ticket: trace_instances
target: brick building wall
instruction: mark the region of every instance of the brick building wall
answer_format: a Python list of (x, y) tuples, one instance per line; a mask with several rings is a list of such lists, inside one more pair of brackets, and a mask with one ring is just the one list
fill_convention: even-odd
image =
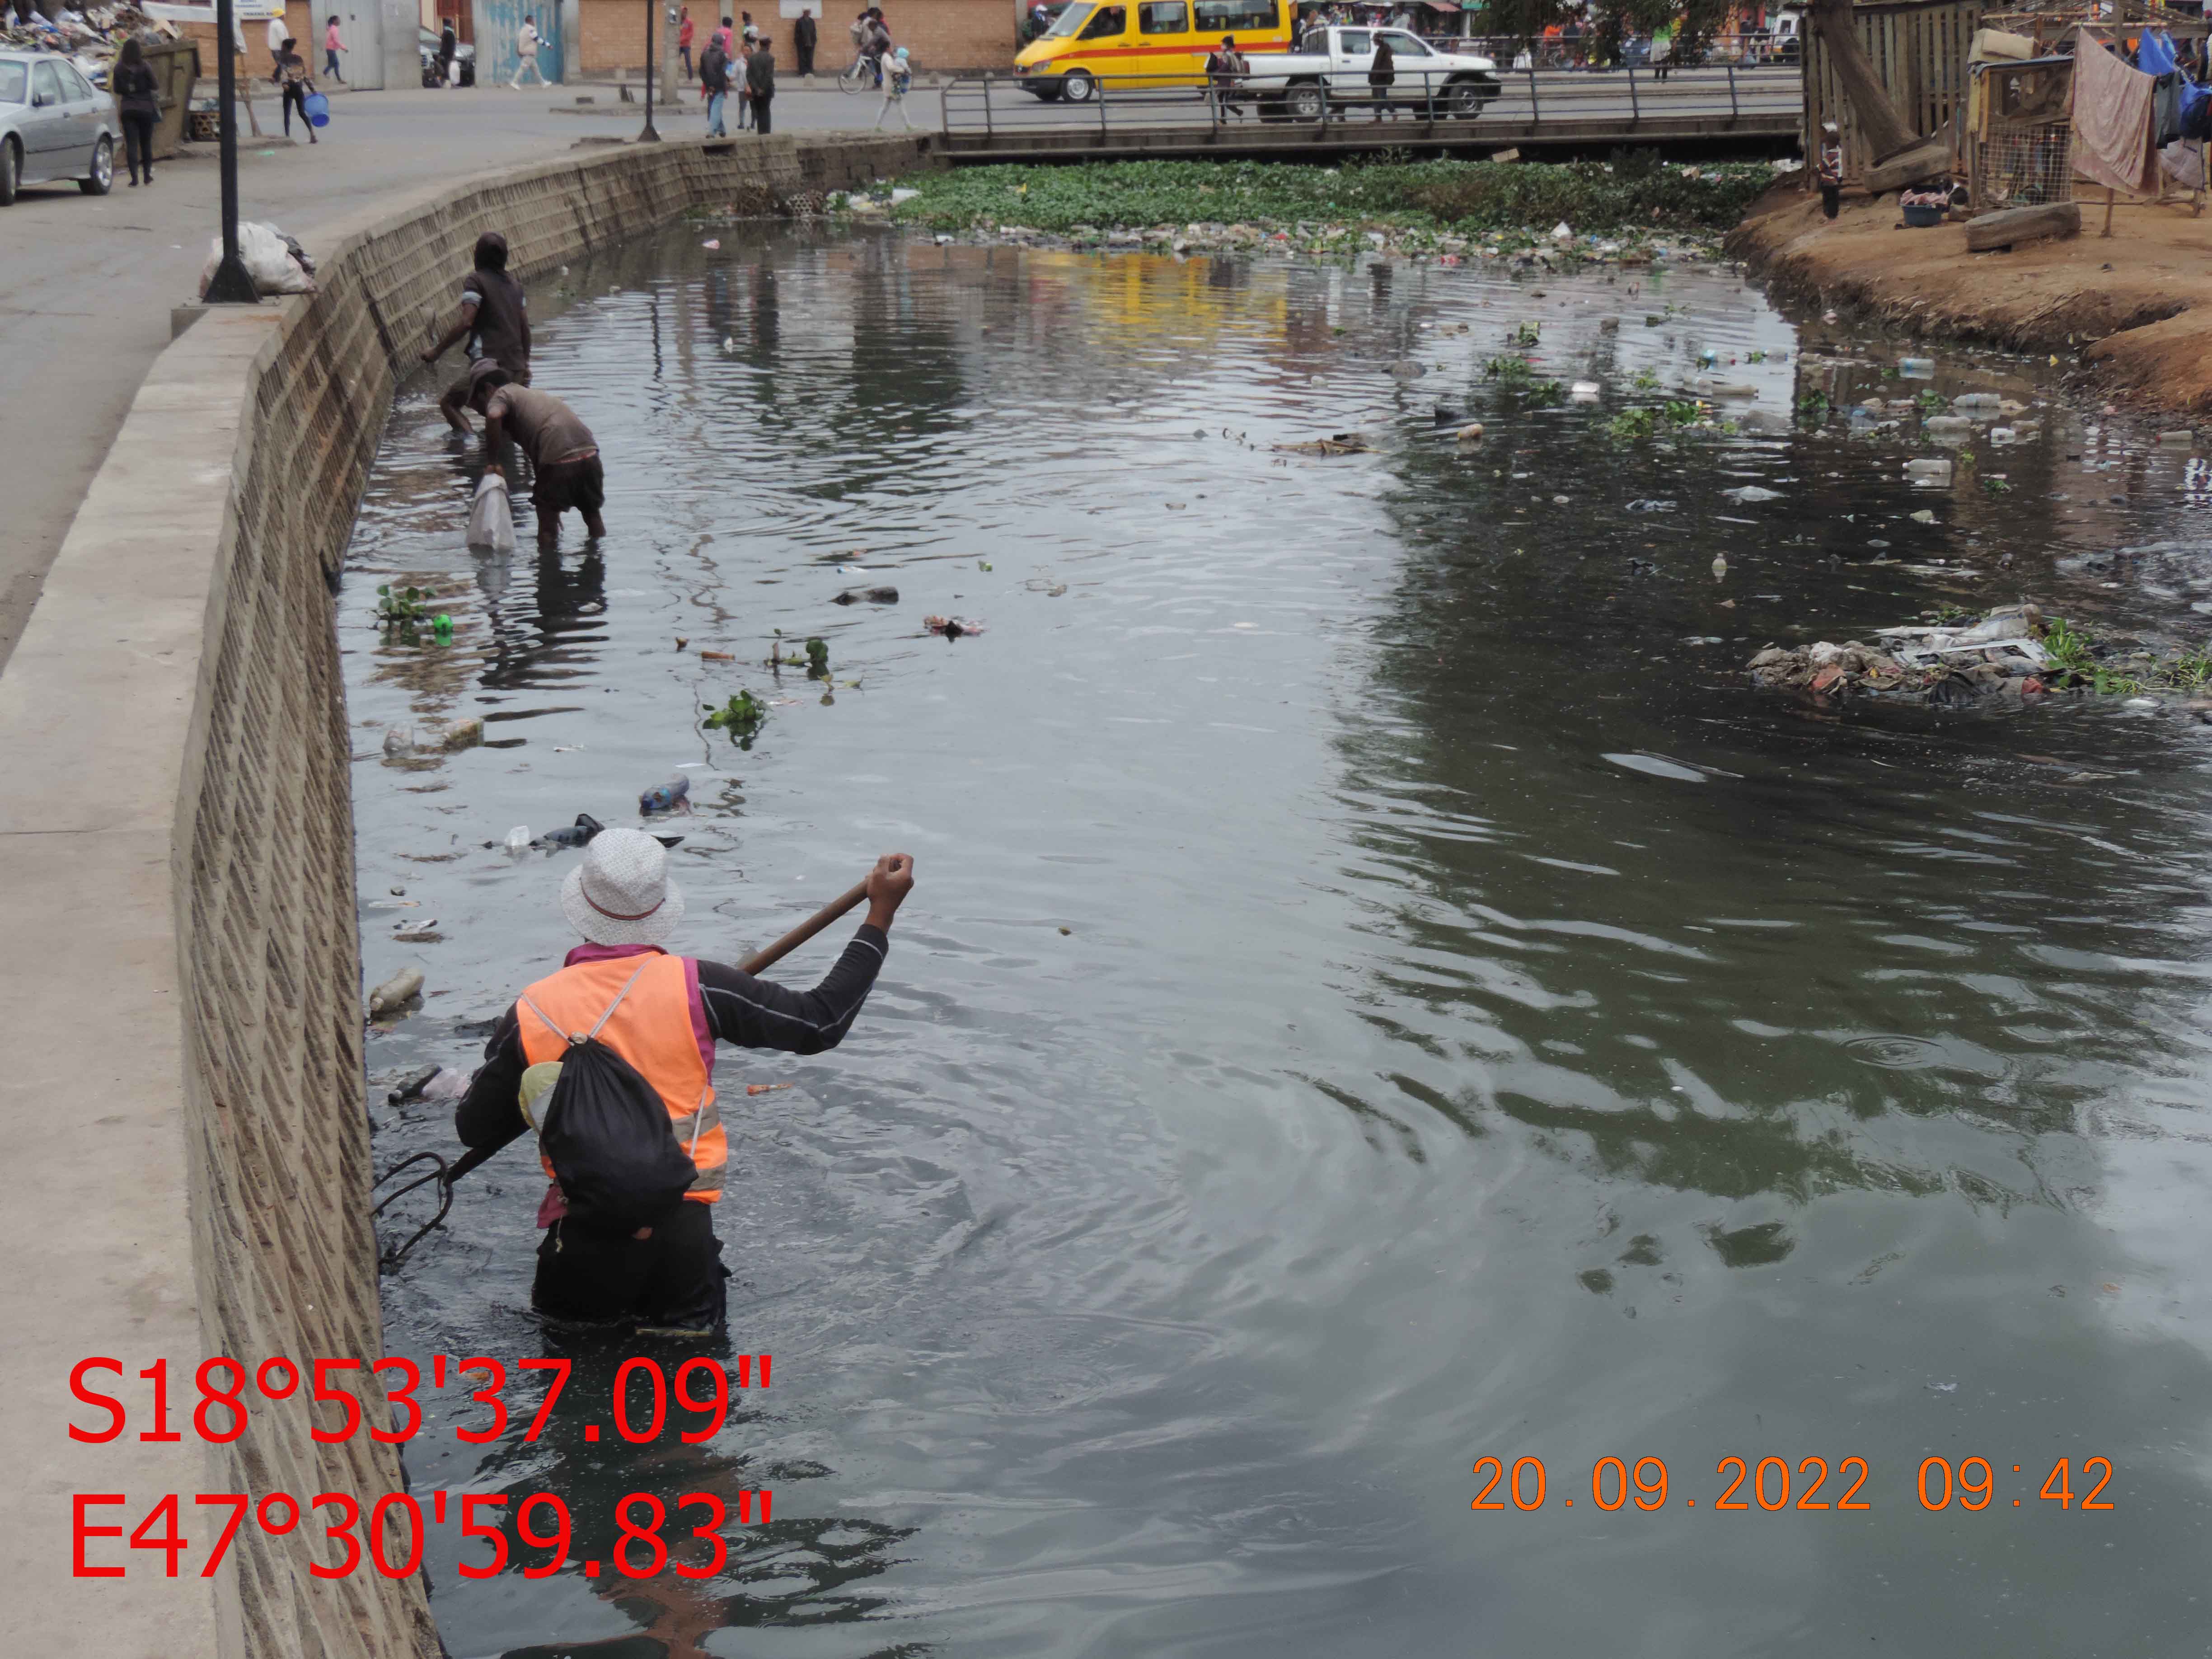
[[(884, 9), (895, 44), (908, 47), (918, 69), (925, 72), (1012, 68), (1021, 9), (1010, 0), (884, 0)], [(835, 28), (824, 27), (824, 58), (833, 33), (841, 50), (849, 41), (844, 31), (860, 6), (856, 3), (831, 17)]]
[[(1015, 0), (882, 0), (895, 44), (908, 47), (919, 70), (925, 73), (1012, 67), (1021, 11)], [(609, 73), (618, 68), (641, 76), (644, 65), (644, 21), (641, 0), (580, 0), (581, 70), (586, 75)], [(832, 76), (851, 61), (848, 27), (862, 0), (811, 0), (818, 27), (817, 76)], [(781, 73), (793, 76), (795, 56), (790, 46), (790, 32), (802, 0), (744, 0), (744, 4), (726, 3), (727, 15), (750, 9), (757, 24), (774, 40)], [(723, 14), (712, 0), (691, 7), (701, 45)]]
[[(645, 7), (637, 0), (581, 0), (579, 6), (580, 71), (586, 75), (623, 70), (642, 76), (645, 64)], [(655, 21), (655, 43), (658, 49), (662, 24)]]
[[(289, 31), (299, 44), (295, 47), (319, 78), (323, 72), (322, 29), (312, 21), (317, 15), (308, 0), (287, 0), (286, 17)], [(265, 93), (274, 95), (268, 81), (273, 71), (273, 60), (266, 45), (267, 19), (240, 20), (246, 44), (244, 73), (254, 83), (249, 89), (256, 98)], [(188, 22), (178, 27), (200, 47), (203, 76), (212, 81), (217, 73), (218, 60), (214, 51), (216, 36), (214, 25)], [(328, 11), (319, 14), (326, 21)]]

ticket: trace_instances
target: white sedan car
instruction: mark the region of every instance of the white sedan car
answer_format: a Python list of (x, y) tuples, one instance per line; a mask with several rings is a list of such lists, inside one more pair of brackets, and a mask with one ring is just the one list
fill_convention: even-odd
[(112, 97), (94, 87), (68, 58), (53, 53), (0, 51), (0, 207), (13, 204), (20, 185), (74, 180), (87, 195), (106, 195), (112, 185), (120, 131)]

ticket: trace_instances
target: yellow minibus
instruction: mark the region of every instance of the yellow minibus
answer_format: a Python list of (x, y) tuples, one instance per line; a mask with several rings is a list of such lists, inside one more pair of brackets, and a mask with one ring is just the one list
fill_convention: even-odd
[(1291, 0), (1072, 0), (1048, 32), (1021, 50), (1015, 70), (1026, 88), (1047, 101), (1086, 102), (1096, 95), (1102, 80), (1109, 88), (1204, 87), (1206, 57), (1226, 37), (1233, 37), (1241, 54), (1285, 52), (1290, 47)]

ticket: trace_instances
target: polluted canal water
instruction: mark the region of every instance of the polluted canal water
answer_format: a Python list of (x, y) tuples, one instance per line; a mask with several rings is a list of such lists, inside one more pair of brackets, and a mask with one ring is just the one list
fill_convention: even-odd
[[(2212, 1283), (2203, 1243), (2210, 734), (2166, 704), (2069, 696), (1961, 712), (1814, 704), (1753, 686), (1753, 653), (2027, 599), (2105, 631), (2185, 634), (2212, 583), (2194, 457), (2065, 406), (2040, 362), (1941, 352), (1933, 380), (1895, 376), (1907, 344), (1783, 315), (1723, 268), (1547, 273), (1018, 250), (767, 227), (668, 234), (536, 287), (536, 384), (571, 401), (603, 446), (608, 537), (538, 552), (526, 504), (512, 556), (466, 549), (477, 454), (448, 439), (422, 385), (401, 397), (366, 495), (342, 592), (366, 984), (427, 975), (368, 1041), (376, 1167), (453, 1145), (449, 1099), (386, 1100), (405, 1078), (477, 1063), (489, 1023), (571, 945), (555, 902), (580, 814), (616, 825), (678, 773), (689, 799), (653, 817), (689, 903), (675, 949), (735, 963), (901, 848), (918, 865), (881, 981), (843, 1046), (817, 1057), (720, 1051), (732, 1162), (717, 1220), (732, 1276), (725, 1422), (676, 1402), (656, 1438), (647, 1378), (625, 1373), (626, 1438), (611, 1403), (622, 1359), (694, 1349), (548, 1334), (527, 1305), (543, 1177), (525, 1140), (460, 1183), (448, 1218), (383, 1279), (388, 1350), (422, 1365), (414, 1487), (561, 1498), (568, 1540), (541, 1507), (494, 1548), (447, 1513), (424, 1556), (441, 1632), (453, 1655), (1723, 1654), (2179, 1651), (2199, 1642)], [(1917, 392), (2012, 400), (2014, 442), (1933, 445)], [(635, 1579), (610, 1566), (628, 1493), (668, 1505), (669, 1567)], [(510, 1420), (494, 1422), (443, 1355), (498, 1362)], [(378, 587), (420, 589), (452, 629), (377, 621)], [(699, 1491), (727, 1499), (726, 1559), (690, 1540)], [(774, 970), (810, 986), (836, 957), (844, 924)], [(387, 1246), (428, 1216), (427, 1193), (381, 1218)], [(1705, 395), (1714, 425), (1683, 428), (1663, 407)], [(737, 1494), (766, 1488), (773, 1519), (738, 1525)], [(1923, 455), (1955, 462), (1948, 486), (1907, 478)], [(572, 1375), (539, 1421), (550, 1358)]]

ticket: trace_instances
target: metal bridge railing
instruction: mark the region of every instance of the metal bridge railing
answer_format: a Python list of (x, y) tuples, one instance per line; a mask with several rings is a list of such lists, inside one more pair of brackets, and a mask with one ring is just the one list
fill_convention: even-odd
[(945, 137), (995, 139), (1027, 134), (1075, 144), (1087, 133), (1103, 139), (1117, 131), (1190, 128), (1192, 135), (1282, 129), (1343, 131), (1354, 124), (1420, 125), (1425, 137), (1480, 141), (1483, 126), (1601, 125), (1619, 129), (1626, 139), (1649, 119), (1709, 120), (1718, 133), (1745, 117), (1797, 117), (1802, 106), (1798, 69), (1783, 64), (1676, 69), (1662, 78), (1642, 68), (1570, 72), (1503, 70), (1478, 85), (1460, 71), (1424, 70), (1401, 63), (1388, 91), (1379, 96), (1360, 70), (1285, 85), (1266, 73), (1267, 57), (1255, 56), (1250, 76), (1231, 85), (1160, 85), (1158, 76), (1095, 76), (1081, 70), (1064, 77), (987, 75), (952, 77), (940, 89)]

